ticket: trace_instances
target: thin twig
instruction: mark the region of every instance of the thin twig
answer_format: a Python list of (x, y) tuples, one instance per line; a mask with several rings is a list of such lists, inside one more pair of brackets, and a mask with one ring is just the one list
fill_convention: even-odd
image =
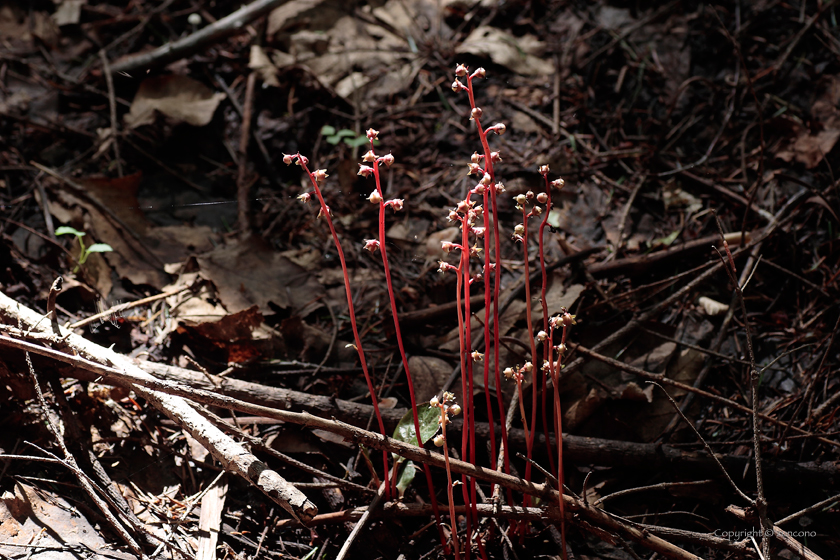
[(256, 81), (257, 73), (253, 70), (248, 76), (246, 86), (239, 147), (237, 188), (238, 222), (241, 235), (248, 235), (250, 231), (250, 201), (249, 192), (251, 184), (247, 179), (248, 163), (247, 151), (249, 142), (254, 98), (254, 89)]
[(99, 51), (99, 56), (102, 64), (107, 86), (110, 111), (111, 130), (110, 135), (113, 145), (115, 161), (119, 178), (124, 176), (119, 146), (118, 124), (114, 84), (106, 51), (103, 49)]
[(244, 31), (247, 24), (286, 2), (288, 0), (256, 0), (251, 3), (206, 27), (179, 40), (165, 44), (151, 51), (146, 52), (118, 61), (111, 65), (111, 71), (115, 73), (125, 73), (164, 65), (189, 55), (224, 38)]

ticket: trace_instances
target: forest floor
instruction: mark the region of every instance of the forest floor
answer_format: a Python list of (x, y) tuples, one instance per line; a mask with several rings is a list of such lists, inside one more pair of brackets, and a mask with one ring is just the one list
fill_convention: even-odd
[[(836, 2), (665, 3), (451, 0), (257, 0), (248, 5), (226, 0), (0, 0), (0, 558), (336, 558), (346, 546), (346, 558), (562, 558), (610, 558), (840, 558), (840, 380), (837, 375), (840, 275), (840, 166), (840, 30)], [(451, 390), (467, 419), (453, 418), (445, 443), (456, 481), (452, 498), (442, 456), (432, 442), (438, 418), (429, 400)], [(489, 187), (475, 187), (488, 167), (466, 91), (452, 91), (458, 63), (467, 66), (482, 128), (505, 124), (486, 140), (499, 155)], [(563, 328), (565, 369), (537, 368), (548, 349), (537, 332), (569, 310), (577, 324)], [(340, 258), (309, 176), (286, 155), (307, 157), (310, 171), (327, 170), (320, 186), (344, 253)], [(497, 232), (458, 229), (469, 196), (499, 223)], [(493, 261), (498, 315), (485, 314), (484, 255)], [(381, 194), (360, 164), (370, 148), (376, 152)], [(421, 406), (424, 452), (416, 449), (411, 399)], [(509, 465), (494, 474), (504, 419)], [(340, 262), (346, 259), (355, 312), (352, 323)], [(381, 455), (399, 470), (398, 489), (387, 484)], [(465, 239), (475, 248), (470, 259), (444, 249)], [(368, 387), (374, 388), (388, 441), (382, 438)], [(547, 203), (542, 192), (558, 177), (566, 183)], [(522, 382), (495, 378), (506, 367), (523, 373)], [(523, 235), (521, 206), (538, 209)], [(564, 450), (558, 464), (555, 427), (561, 418)], [(559, 509), (556, 478), (560, 464), (566, 489)], [(480, 200), (490, 187), (500, 192), (495, 208)], [(467, 274), (438, 272), (467, 260)], [(466, 174), (475, 151), (480, 173)], [(381, 238), (377, 207), (387, 210)], [(388, 298), (391, 279), (398, 323)]]

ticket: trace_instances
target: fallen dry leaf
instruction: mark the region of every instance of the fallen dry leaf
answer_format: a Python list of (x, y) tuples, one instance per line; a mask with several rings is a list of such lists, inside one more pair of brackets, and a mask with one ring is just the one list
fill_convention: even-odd
[(821, 96), (812, 104), (811, 113), (814, 121), (820, 123), (821, 129), (817, 131), (812, 131), (808, 128), (797, 123), (793, 124), (794, 139), (786, 146), (775, 154), (777, 158), (787, 162), (796, 161), (804, 164), (807, 169), (814, 169), (834, 147), (840, 137), (840, 111), (837, 107), (840, 102), (840, 76), (834, 75), (826, 78)]
[(22, 551), (29, 551), (24, 555), (31, 560), (70, 560), (81, 557), (71, 547), (78, 546), (86, 550), (84, 556), (93, 560), (128, 560), (136, 556), (116, 550), (108, 545), (99, 532), (78, 509), (59, 496), (42, 488), (36, 488), (17, 482), (14, 487), (14, 492), (5, 492), (0, 499), (0, 555), (7, 557), (19, 557)]
[(494, 62), (522, 75), (549, 75), (554, 73), (554, 67), (552, 63), (539, 57), (544, 49), (543, 44), (530, 34), (518, 38), (507, 32), (490, 26), (480, 26), (473, 31), (456, 50), (457, 53), (481, 56), (487, 56)]
[(266, 85), (276, 87), (280, 85), (277, 76), (277, 69), (263, 48), (258, 45), (252, 45), (251, 47), (248, 67), (258, 72), (261, 79)]
[(297, 311), (322, 297), (323, 289), (310, 273), (278, 253), (264, 240), (251, 237), (245, 240), (229, 243), (197, 257), (202, 276), (213, 282), (218, 290), (219, 298), (229, 313), (239, 312), (256, 304), (264, 315), (276, 312), (268, 303), (283, 309), (291, 308)]
[(220, 102), (226, 97), (224, 93), (213, 91), (201, 83), (189, 77), (176, 75), (166, 75), (146, 79), (142, 82), (131, 105), (130, 111), (125, 117), (126, 124), (132, 128), (153, 123), (155, 110), (176, 120), (195, 126), (203, 126), (208, 124)]

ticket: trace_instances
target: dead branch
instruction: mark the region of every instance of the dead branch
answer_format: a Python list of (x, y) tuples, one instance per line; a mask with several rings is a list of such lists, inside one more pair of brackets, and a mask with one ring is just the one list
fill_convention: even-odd
[[(128, 386), (173, 420), (206, 448), (226, 469), (248, 480), (292, 515), (305, 520), (317, 514), (317, 507), (301, 492), (239, 444), (200, 415), (183, 397), (160, 392), (151, 387), (147, 388), (145, 381), (154, 381), (153, 377), (141, 369), (129, 358), (95, 344), (75, 334), (68, 334), (56, 342), (92, 364), (96, 364), (108, 371), (118, 372), (124, 381), (133, 380), (133, 384)], [(18, 324), (37, 333), (49, 333), (47, 325), (41, 325), (43, 317), (34, 311), (17, 303), (0, 292), (0, 317), (6, 324)], [(101, 366), (102, 362), (114, 367)]]

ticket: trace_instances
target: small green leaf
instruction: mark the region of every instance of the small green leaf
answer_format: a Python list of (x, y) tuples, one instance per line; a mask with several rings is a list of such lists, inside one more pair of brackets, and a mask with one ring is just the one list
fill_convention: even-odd
[(70, 234), (80, 237), (84, 236), (86, 234), (83, 232), (81, 232), (69, 226), (59, 226), (55, 231), (55, 235), (57, 236), (61, 235)]
[(350, 138), (345, 138), (344, 141), (348, 146), (353, 147), (360, 147), (365, 145), (368, 143), (368, 139), (364, 136), (360, 136), (352, 139)]
[(339, 131), (335, 134), (339, 137), (355, 137), (356, 133), (352, 130), (348, 129), (343, 129)]
[[(420, 427), (420, 432), (421, 440), (424, 444), (430, 440), (437, 432), (439, 428), (439, 424), (440, 412), (438, 408), (432, 407), (428, 404), (418, 405), (418, 419)], [(417, 440), (414, 424), (412, 411), (409, 410), (400, 421), (394, 431), (393, 438), (416, 446)], [(403, 460), (395, 456), (395, 460), (400, 461)]]
[(340, 136), (336, 135), (331, 135), (326, 138), (327, 142), (332, 145), (336, 145), (340, 142), (341, 138)]
[(662, 244), (660, 245), (670, 246), (677, 238), (681, 232), (681, 229), (678, 229), (665, 237), (654, 240), (653, 245)]
[(88, 253), (96, 253), (113, 252), (113, 248), (109, 245), (104, 243), (95, 243), (90, 246), (87, 250)]
[(405, 464), (398, 478), (396, 486), (399, 492), (399, 497), (402, 498), (406, 489), (408, 488), (415, 477), (417, 470), (414, 463), (409, 460)]
[(331, 136), (336, 134), (335, 128), (329, 125), (324, 125), (321, 130), (321, 134), (325, 136)]

